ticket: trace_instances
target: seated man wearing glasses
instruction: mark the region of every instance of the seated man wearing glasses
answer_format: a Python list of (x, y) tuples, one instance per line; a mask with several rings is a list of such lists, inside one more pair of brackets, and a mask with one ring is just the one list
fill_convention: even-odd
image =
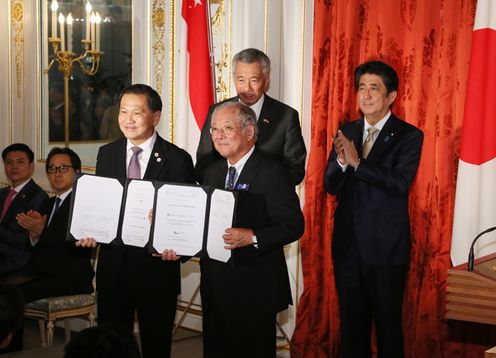
[(57, 196), (49, 198), (40, 212), (33, 210), (16, 215), (19, 225), (28, 231), (33, 252), (33, 259), (21, 272), (17, 274), (19, 287), (23, 292), (27, 303), (41, 298), (92, 292), (93, 288), (92, 284), (93, 270), (90, 264), (91, 249), (82, 249), (75, 247), (73, 243), (66, 241), (66, 234), (68, 225), (72, 186), (81, 168), (81, 160), (75, 152), (68, 148), (56, 148), (52, 149), (48, 155), (46, 163), (46, 169), (49, 181)]

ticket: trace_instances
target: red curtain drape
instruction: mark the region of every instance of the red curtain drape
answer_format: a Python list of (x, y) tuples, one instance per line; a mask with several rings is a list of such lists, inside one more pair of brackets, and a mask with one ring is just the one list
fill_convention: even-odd
[[(450, 266), (450, 246), (460, 130), (462, 124), (465, 93), (476, 0), (315, 0), (311, 143), (305, 188), (305, 207), (306, 231), (301, 243), (304, 284), (304, 291), (299, 303), (296, 329), (292, 339), (301, 357), (339, 357), (339, 329), (338, 304), (334, 286), (331, 250), (332, 220), (335, 200), (324, 192), (323, 175), (333, 136), (344, 121), (358, 118), (353, 81), (353, 69), (362, 62), (371, 59), (380, 59), (390, 64), (397, 70), (400, 80), (400, 90), (393, 108), (395, 114), (422, 129), (425, 135), (421, 162), (410, 196), (410, 210), (413, 238), (412, 255), (404, 306), (405, 349), (408, 357), (480, 357), (489, 343), (482, 338), (491, 334), (486, 327), (448, 321), (444, 319), (444, 306), (447, 271)], [(492, 345), (496, 345), (496, 336), (492, 336)], [(470, 334), (477, 336), (478, 340), (471, 340)]]

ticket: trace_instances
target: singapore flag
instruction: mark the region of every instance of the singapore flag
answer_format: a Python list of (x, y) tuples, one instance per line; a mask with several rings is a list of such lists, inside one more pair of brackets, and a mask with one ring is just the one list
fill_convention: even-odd
[(209, 4), (208, 0), (183, 0), (181, 15), (178, 22), (179, 30), (179, 49), (178, 94), (177, 98), (178, 110), (175, 132), (177, 137), (176, 143), (186, 149), (194, 159), (202, 127), (210, 105), (214, 103), (212, 74), (210, 60), (208, 15), (207, 8)]

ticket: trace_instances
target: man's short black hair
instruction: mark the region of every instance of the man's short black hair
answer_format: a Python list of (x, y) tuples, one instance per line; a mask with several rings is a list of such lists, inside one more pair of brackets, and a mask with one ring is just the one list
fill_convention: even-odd
[(112, 358), (116, 357), (123, 358), (141, 358), (135, 338), (132, 334), (117, 327), (113, 326), (99, 326), (84, 329), (76, 335), (66, 346), (64, 350), (64, 358)]
[(387, 90), (387, 94), (388, 94), (394, 91), (397, 91), (399, 82), (397, 73), (392, 67), (385, 63), (381, 61), (368, 61), (358, 66), (355, 70), (354, 83), (355, 81), (355, 89), (358, 90), (360, 83), (361, 76), (365, 74), (373, 74), (381, 77)]
[(70, 159), (71, 164), (74, 170), (74, 171), (79, 172), (81, 171), (81, 161), (79, 156), (72, 149), (65, 147), (54, 147), (49, 153), (46, 160), (45, 168), (48, 173), (49, 165), (50, 161), (54, 155), (64, 154), (68, 156)]
[(19, 151), (26, 153), (26, 154), (31, 164), (34, 160), (34, 154), (32, 150), (26, 144), (22, 143), (15, 143), (6, 147), (2, 152), (2, 158), (5, 162), (6, 157), (10, 152)]
[(129, 94), (144, 95), (147, 97), (147, 103), (150, 110), (155, 113), (162, 110), (162, 102), (159, 94), (151, 87), (145, 84), (133, 84), (123, 89), (120, 95), (119, 100), (119, 104), (122, 98), (125, 94)]
[(0, 346), (8, 336), (15, 333), (20, 326), (23, 318), (25, 301), (24, 297), (21, 291), (18, 287), (4, 284), (0, 284)]

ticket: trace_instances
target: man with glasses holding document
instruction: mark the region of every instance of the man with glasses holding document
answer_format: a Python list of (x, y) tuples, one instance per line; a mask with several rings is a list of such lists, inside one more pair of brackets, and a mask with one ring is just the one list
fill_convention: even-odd
[(298, 198), (285, 166), (261, 154), (255, 147), (258, 131), (255, 112), (240, 102), (225, 102), (214, 109), (210, 131), (214, 146), (223, 158), (213, 163), (206, 169), (202, 184), (237, 191), (238, 195), (234, 227), (226, 229), (223, 237), (216, 238), (232, 256), (226, 263), (208, 257), (201, 259), (201, 290), (203, 314), (204, 357), (276, 357), (276, 315), (287, 308), (292, 302), (289, 279), (283, 250), (283, 246), (299, 239), (303, 232), (304, 222)]
[[(180, 266), (174, 254), (169, 255), (170, 261), (165, 262), (149, 254), (145, 248), (132, 246), (102, 245), (98, 266), (97, 282), (98, 300), (98, 324), (117, 324), (132, 332), (134, 324), (134, 315), (136, 310), (138, 317), (143, 358), (160, 357), (170, 357), (171, 337), (176, 309), (177, 296), (180, 292)], [(141, 84), (134, 84), (123, 90), (120, 97), (119, 126), (125, 137), (101, 147), (97, 155), (96, 175), (114, 178), (129, 178), (181, 183), (194, 183), (192, 159), (187, 152), (168, 142), (158, 135), (154, 129), (161, 117), (162, 102), (157, 92), (147, 85)], [(77, 246), (97, 246), (94, 239), (84, 239), (77, 242)]]

